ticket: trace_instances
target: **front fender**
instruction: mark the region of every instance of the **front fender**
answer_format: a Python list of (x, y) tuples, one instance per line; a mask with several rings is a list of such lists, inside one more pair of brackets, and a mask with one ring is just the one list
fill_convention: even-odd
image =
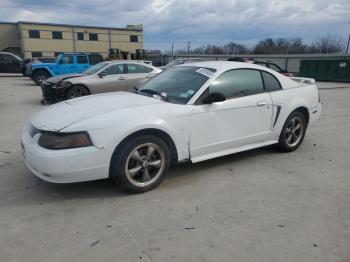
[[(189, 131), (186, 127), (185, 120), (182, 118), (170, 118), (168, 121), (159, 117), (152, 117), (132, 118), (136, 116), (126, 114), (122, 117), (115, 118), (112, 113), (103, 118), (95, 117), (84, 120), (63, 129), (62, 132), (71, 132), (79, 130), (86, 130), (90, 133), (92, 141), (97, 147), (106, 152), (106, 158), (112, 155), (116, 147), (126, 138), (136, 132), (148, 129), (156, 129), (165, 132), (174, 142), (177, 152), (179, 161), (189, 158), (188, 142), (189, 140)], [(90, 128), (98, 126), (102, 128)], [(106, 127), (105, 123), (109, 123)]]
[(54, 72), (50, 69), (46, 67), (38, 67), (36, 68), (32, 68), (33, 75), (36, 71), (46, 71), (52, 75), (50, 76), (55, 76)]

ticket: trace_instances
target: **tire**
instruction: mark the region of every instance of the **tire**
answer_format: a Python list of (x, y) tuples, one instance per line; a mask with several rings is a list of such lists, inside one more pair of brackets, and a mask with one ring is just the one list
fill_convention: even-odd
[(33, 76), (33, 80), (36, 84), (40, 86), (42, 82), (51, 77), (51, 76), (48, 72), (42, 70), (34, 72)]
[(170, 150), (166, 143), (161, 139), (152, 135), (145, 135), (130, 139), (119, 145), (113, 154), (110, 167), (110, 176), (116, 184), (120, 185), (123, 190), (133, 193), (142, 193), (153, 189), (160, 184), (169, 170), (171, 162), (171, 155)]
[(301, 144), (305, 136), (306, 131), (307, 127), (307, 123), (304, 114), (298, 111), (295, 111), (290, 114), (285, 123), (280, 134), (278, 146), (281, 151), (286, 152), (291, 152), (297, 149)]
[(78, 85), (76, 86), (74, 86), (69, 89), (66, 94), (66, 99), (71, 99), (80, 97), (88, 95), (90, 95), (90, 94), (89, 90), (86, 87)]

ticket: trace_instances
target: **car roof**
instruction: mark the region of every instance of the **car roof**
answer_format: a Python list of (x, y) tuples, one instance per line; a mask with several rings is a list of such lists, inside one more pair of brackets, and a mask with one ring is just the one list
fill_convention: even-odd
[(255, 64), (243, 62), (221, 61), (204, 61), (206, 62), (202, 62), (188, 63), (176, 66), (177, 67), (191, 66), (196, 67), (209, 68), (217, 70), (218, 71), (213, 74), (213, 77), (216, 77), (222, 73), (229, 70), (236, 69), (255, 69), (268, 72), (276, 77), (280, 82), (284, 90), (285, 89), (295, 87), (299, 85), (299, 84), (288, 77), (285, 76), (273, 70), (266, 67)]
[(270, 71), (271, 70), (266, 70), (267, 68), (259, 65), (243, 62), (223, 61), (204, 61), (202, 62), (188, 63), (177, 66), (190, 66), (201, 67), (210, 68), (214, 69), (218, 71), (226, 71), (232, 69), (244, 68), (261, 69), (268, 71)]
[(6, 54), (16, 56), (18, 56), (10, 52), (0, 51), (0, 54)]
[(10, 52), (7, 52), (1, 51), (0, 54), (9, 55), (10, 55), (17, 58), (18, 59), (22, 60), (22, 58), (21, 58), (17, 55)]
[(114, 64), (127, 63), (131, 63), (143, 65), (153, 66), (144, 62), (142, 62), (138, 60), (114, 60), (112, 61), (102, 61), (109, 64)]

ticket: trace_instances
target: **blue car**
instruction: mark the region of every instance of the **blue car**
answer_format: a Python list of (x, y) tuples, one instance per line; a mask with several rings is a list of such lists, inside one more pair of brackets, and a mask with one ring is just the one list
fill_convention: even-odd
[(80, 73), (87, 69), (92, 65), (96, 64), (104, 60), (103, 59), (102, 55), (94, 53), (62, 53), (57, 56), (56, 60), (52, 63), (37, 63), (31, 65), (31, 74), (30, 76), (37, 85), (41, 85), (42, 82), (51, 77), (56, 76), (61, 74), (76, 73)]

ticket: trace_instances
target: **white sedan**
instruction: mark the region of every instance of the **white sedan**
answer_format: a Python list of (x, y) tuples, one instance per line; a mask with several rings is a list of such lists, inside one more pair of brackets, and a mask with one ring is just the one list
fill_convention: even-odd
[(283, 151), (294, 151), (302, 143), (307, 127), (314, 123), (320, 116), (321, 106), (317, 88), (312, 79), (291, 79), (267, 68), (258, 65), (235, 62), (214, 61), (187, 64), (168, 69), (152, 79), (146, 82), (133, 93), (123, 92), (109, 93), (79, 98), (55, 104), (33, 116), (23, 130), (22, 139), (23, 156), (28, 167), (36, 176), (48, 181), (58, 183), (66, 183), (102, 179), (110, 177), (124, 189), (133, 192), (145, 192), (159, 185), (169, 169), (171, 163), (186, 161), (197, 162), (229, 154), (273, 144), (278, 144)]

